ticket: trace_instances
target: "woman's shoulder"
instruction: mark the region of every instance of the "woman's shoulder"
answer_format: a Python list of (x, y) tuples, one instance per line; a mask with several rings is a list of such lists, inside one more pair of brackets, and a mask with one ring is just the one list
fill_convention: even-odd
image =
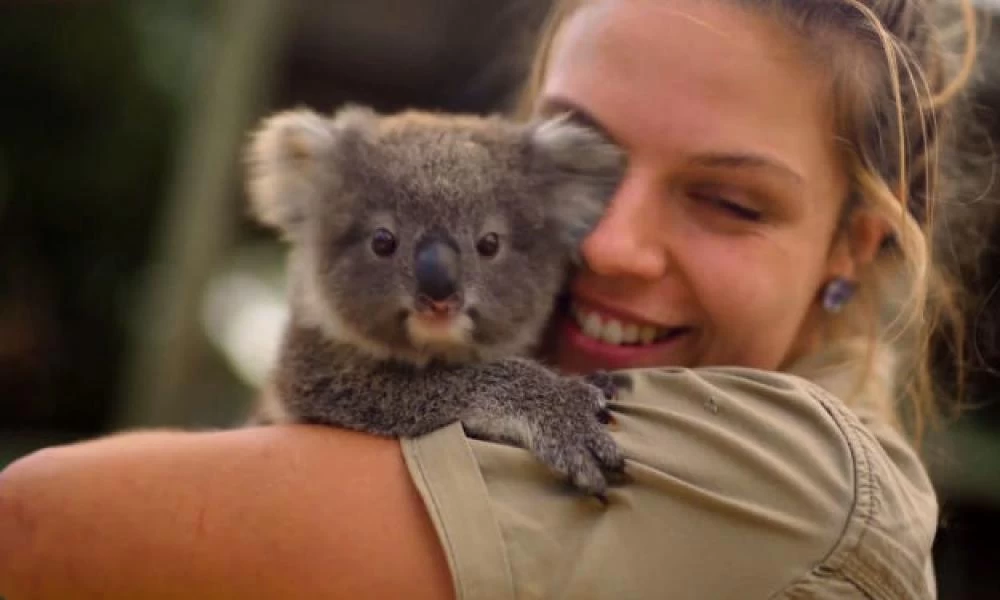
[(459, 597), (480, 597), (471, 591), (483, 587), (510, 590), (509, 597), (548, 597), (554, 590), (567, 597), (781, 597), (833, 597), (847, 589), (877, 597), (933, 597), (933, 583), (926, 576), (937, 511), (934, 495), (915, 456), (902, 443), (888, 445), (837, 398), (813, 383), (794, 375), (739, 368), (633, 370), (626, 372), (630, 383), (611, 407), (617, 420), (613, 434), (627, 456), (630, 481), (611, 490), (608, 507), (578, 497), (520, 449), (465, 438), (457, 426), (404, 444), (408, 464), (449, 558)]
[[(637, 394), (623, 401), (671, 406), (666, 411), (703, 425), (706, 435), (690, 444), (691, 451), (697, 446), (712, 456), (702, 464), (705, 471), (722, 477), (714, 484), (760, 507), (782, 512), (788, 518), (809, 520), (823, 527), (806, 533), (815, 546), (808, 556), (813, 565), (787, 588), (788, 597), (812, 596), (813, 591), (841, 580), (873, 597), (932, 598), (935, 587), (931, 565), (931, 549), (937, 525), (938, 507), (935, 491), (916, 452), (897, 429), (879, 416), (879, 410), (861, 396), (849, 407), (827, 387), (794, 374), (730, 367), (689, 370), (656, 370), (634, 374)], [(704, 407), (711, 416), (698, 419), (697, 398), (712, 397)], [(756, 487), (732, 472), (745, 470), (760, 478)], [(841, 373), (843, 380), (850, 380), (850, 373)], [(839, 531), (834, 525), (837, 519), (843, 523)]]

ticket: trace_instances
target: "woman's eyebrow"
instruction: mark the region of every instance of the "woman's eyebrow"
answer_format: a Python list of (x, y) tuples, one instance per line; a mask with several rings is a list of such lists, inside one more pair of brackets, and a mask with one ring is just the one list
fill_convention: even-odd
[(804, 182), (804, 177), (799, 173), (779, 160), (760, 154), (744, 153), (709, 152), (698, 154), (690, 158), (690, 162), (701, 166), (719, 168), (760, 169), (772, 171), (785, 177), (794, 180), (795, 183), (800, 184)]

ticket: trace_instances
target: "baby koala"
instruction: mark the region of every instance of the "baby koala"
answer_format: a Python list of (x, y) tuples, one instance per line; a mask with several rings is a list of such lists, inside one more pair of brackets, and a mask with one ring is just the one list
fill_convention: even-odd
[(333, 425), (393, 437), (416, 437), (459, 420), (470, 436), (522, 446), (582, 490), (602, 497), (607, 485), (606, 474), (623, 470), (623, 456), (599, 420), (612, 389), (606, 378), (562, 377), (528, 357), (538, 343), (584, 236), (600, 218), (624, 168), (624, 154), (595, 131), (559, 117), (523, 125), (497, 117), (449, 116), (413, 111), (384, 116), (364, 107), (348, 106), (330, 118), (305, 110), (285, 111), (267, 119), (254, 134), (248, 150), (250, 208), (260, 222), (278, 230), (291, 247), (288, 261), (290, 318), (269, 386), (268, 420)]

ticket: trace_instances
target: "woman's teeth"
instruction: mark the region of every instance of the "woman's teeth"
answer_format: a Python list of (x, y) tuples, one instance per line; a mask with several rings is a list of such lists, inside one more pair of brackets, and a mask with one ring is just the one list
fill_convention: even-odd
[(647, 345), (668, 337), (678, 330), (626, 322), (593, 312), (574, 305), (571, 310), (574, 318), (586, 336), (613, 345)]

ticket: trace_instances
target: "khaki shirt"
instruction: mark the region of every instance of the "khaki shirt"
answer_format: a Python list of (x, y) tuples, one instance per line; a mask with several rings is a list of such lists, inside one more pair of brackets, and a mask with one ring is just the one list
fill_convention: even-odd
[(447, 555), (458, 599), (681, 599), (856, 598), (917, 600), (937, 597), (930, 555), (939, 512), (934, 492), (917, 456), (893, 428), (868, 422), (822, 388), (792, 375), (737, 368), (631, 370), (632, 390), (623, 390), (612, 407), (617, 421), (613, 434), (625, 453), (631, 482), (611, 488), (608, 507), (571, 490), (523, 449), (466, 438), (459, 424), (402, 443), (407, 464)]

